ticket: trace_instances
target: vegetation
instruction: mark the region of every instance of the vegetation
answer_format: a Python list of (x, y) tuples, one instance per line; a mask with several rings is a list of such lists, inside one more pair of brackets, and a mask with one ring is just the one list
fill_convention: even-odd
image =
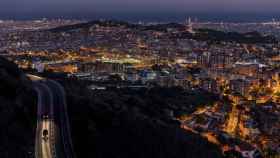
[(121, 21), (113, 20), (106, 21), (93, 21), (85, 23), (76, 24), (72, 25), (64, 26), (48, 30), (50, 32), (56, 33), (63, 32), (68, 32), (80, 30), (88, 31), (92, 26), (97, 25), (107, 27), (123, 27), (135, 30), (136, 31), (158, 31), (167, 33), (169, 29), (174, 30), (178, 30), (182, 32), (178, 33), (171, 33), (169, 36), (176, 39), (181, 38), (192, 39), (200, 41), (206, 41), (210, 43), (228, 42), (245, 43), (251, 43), (249, 44), (258, 43), (276, 43), (278, 42), (276, 38), (272, 36), (264, 36), (257, 32), (240, 33), (236, 32), (226, 32), (210, 29), (196, 29), (194, 34), (184, 31), (186, 30), (186, 26), (182, 24), (176, 23), (172, 23), (152, 25), (147, 25), (149, 26), (144, 25), (134, 24)]
[[(211, 157), (215, 158), (222, 157), (221, 151), (213, 144), (196, 134), (182, 130), (178, 121), (174, 120), (174, 116), (178, 117), (184, 114), (193, 112), (197, 107), (213, 103), (217, 98), (214, 96), (202, 91), (187, 92), (179, 88), (159, 88), (134, 90), (126, 89), (108, 89), (104, 91), (90, 91), (85, 88), (90, 83), (84, 82), (61, 80), (67, 89), (69, 110), (74, 144), (74, 148), (78, 156), (83, 158), (92, 157), (102, 158), (133, 157), (139, 158), (154, 157), (166, 158), (175, 157), (191, 157), (196, 158)], [(0, 126), (6, 128), (1, 128), (0, 133), (0, 158), (23, 158), (34, 157), (34, 142), (36, 127), (36, 93), (32, 90), (30, 82), (16, 65), (4, 59), (0, 58), (0, 99), (1, 103), (0, 108)]]
[(236, 32), (225, 32), (209, 29), (198, 29), (197, 32), (198, 32), (194, 38), (195, 39), (200, 40), (215, 41), (219, 42), (220, 41), (230, 42), (245, 43), (274, 43), (277, 41), (276, 38), (275, 38), (271, 36), (264, 36), (257, 32), (240, 33)]
[(69, 110), (72, 128), (74, 147), (77, 153), (78, 157), (116, 158), (120, 157), (124, 158), (129, 157), (143, 158), (150, 157), (171, 158), (169, 157), (177, 158), (185, 157), (194, 158), (215, 158), (222, 157), (221, 151), (217, 147), (198, 135), (184, 130), (180, 128), (180, 123), (172, 118), (172, 113), (179, 116), (181, 112), (190, 113), (195, 110), (197, 106), (215, 101), (215, 97), (204, 92), (186, 92), (179, 88), (160, 88), (133, 90), (127, 89), (113, 89), (90, 91), (85, 88), (87, 84), (73, 81), (63, 81), (64, 84), (67, 89)]
[(0, 158), (25, 158), (33, 156), (34, 148), (34, 143), (36, 123), (36, 94), (31, 90), (29, 81), (17, 67), (16, 65), (10, 62), (3, 58), (0, 58), (0, 118), (0, 128), (1, 126), (0, 135)]

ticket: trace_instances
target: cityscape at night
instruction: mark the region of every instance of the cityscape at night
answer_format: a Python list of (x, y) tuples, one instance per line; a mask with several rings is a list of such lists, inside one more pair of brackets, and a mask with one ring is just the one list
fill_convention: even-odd
[(57, 2), (53, 0), (47, 2), (31, 0), (22, 1), (13, 0), (0, 2), (0, 56), (0, 141), (0, 158), (166, 158), (280, 158), (280, 14), (278, 10), (280, 2), (269, 0), (265, 1), (255, 0), (227, 2), (220, 0), (173, 0), (138, 1), (134, 0), (106, 0), (99, 2), (84, 0), (73, 0)]

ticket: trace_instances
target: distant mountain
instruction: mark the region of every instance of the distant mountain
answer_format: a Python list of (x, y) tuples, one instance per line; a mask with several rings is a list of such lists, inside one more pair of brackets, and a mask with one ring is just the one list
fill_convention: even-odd
[(147, 30), (161, 31), (165, 31), (170, 28), (178, 29), (182, 29), (186, 27), (185, 26), (181, 24), (175, 23), (160, 24), (152, 25), (146, 25), (134, 24), (122, 21), (119, 21), (110, 20), (106, 21), (92, 21), (90, 22), (77, 24), (64, 26), (55, 28), (49, 30), (47, 31), (54, 32), (66, 32), (75, 30), (80, 29), (87, 29), (95, 25), (97, 25), (107, 27), (118, 27), (116, 26), (123, 27), (133, 29), (144, 30), (142, 31)]
[(257, 32), (240, 33), (236, 32), (227, 32), (219, 31), (211, 29), (206, 29), (202, 28), (193, 30), (197, 33), (193, 34), (186, 31), (186, 26), (182, 24), (176, 23), (157, 24), (151, 25), (146, 25), (134, 24), (126, 22), (120, 21), (109, 20), (107, 21), (93, 21), (85, 23), (70, 25), (54, 28), (46, 31), (49, 32), (56, 33), (63, 32), (67, 32), (83, 30), (87, 30), (91, 27), (97, 25), (107, 27), (123, 27), (137, 31), (152, 31), (167, 32), (170, 30), (176, 30), (179, 32), (173, 33), (168, 33), (168, 35), (171, 39), (174, 38), (181, 38), (192, 39), (200, 41), (207, 41), (211, 43), (220, 42), (226, 42), (249, 43), (276, 43), (278, 42), (276, 38), (272, 36), (264, 36)]
[(174, 29), (181, 30), (185, 30), (186, 26), (178, 23), (167, 23), (165, 24), (160, 24), (145, 26), (143, 30), (148, 30), (159, 31), (163, 31), (165, 32), (169, 30), (167, 29)]
[(209, 29), (197, 29), (196, 32), (197, 32), (195, 36), (193, 36), (193, 38), (199, 40), (203, 40), (213, 42), (219, 42), (223, 41), (228, 42), (247, 43), (276, 43), (277, 41), (275, 37), (271, 36), (264, 36), (257, 32), (240, 33), (236, 32), (225, 32)]
[(87, 29), (95, 25), (111, 27), (121, 26), (129, 28), (137, 28), (142, 26), (134, 24), (133, 24), (121, 21), (117, 21), (109, 20), (107, 21), (89, 21), (91, 22), (77, 24), (64, 26), (59, 27), (48, 30), (48, 31), (53, 32), (63, 32), (72, 31), (78, 29)]
[(21, 70), (13, 63), (1, 57), (0, 58), (0, 128), (0, 158), (26, 158), (31, 156), (34, 151), (34, 143), (36, 123), (36, 94), (32, 91), (30, 82), (25, 76)]

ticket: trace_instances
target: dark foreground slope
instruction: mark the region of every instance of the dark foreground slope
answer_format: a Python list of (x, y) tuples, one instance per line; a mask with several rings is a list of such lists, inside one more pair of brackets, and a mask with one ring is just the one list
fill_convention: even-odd
[[(74, 147), (77, 154), (78, 158), (135, 158), (181, 158), (185, 157), (192, 158), (217, 158), (222, 157), (221, 151), (217, 147), (198, 135), (182, 130), (180, 126), (179, 122), (172, 120), (171, 110), (178, 111), (191, 112), (192, 108), (188, 108), (190, 104), (196, 105), (196, 101), (191, 99), (197, 96), (189, 94), (184, 94), (182, 90), (178, 89), (157, 89), (149, 90), (145, 89), (136, 91), (132, 90), (123, 90), (113, 89), (102, 91), (87, 91), (84, 86), (77, 82), (64, 81), (63, 83), (67, 90), (69, 111), (71, 122)], [(205, 95), (203, 99), (210, 102), (214, 98)]]
[(27, 158), (33, 156), (36, 121), (36, 97), (35, 93), (31, 89), (30, 82), (17, 67), (16, 65), (0, 57), (0, 158)]

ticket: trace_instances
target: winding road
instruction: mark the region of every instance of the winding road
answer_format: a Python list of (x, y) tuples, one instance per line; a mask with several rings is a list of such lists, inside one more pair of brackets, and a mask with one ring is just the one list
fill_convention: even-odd
[[(29, 75), (34, 84), (34, 88), (38, 95), (37, 126), (35, 144), (35, 158), (75, 158), (75, 154), (73, 148), (71, 136), (71, 133), (67, 111), (66, 97), (64, 89), (58, 82), (52, 80), (48, 80), (35, 76)], [(47, 136), (44, 136), (42, 132), (47, 131)]]

